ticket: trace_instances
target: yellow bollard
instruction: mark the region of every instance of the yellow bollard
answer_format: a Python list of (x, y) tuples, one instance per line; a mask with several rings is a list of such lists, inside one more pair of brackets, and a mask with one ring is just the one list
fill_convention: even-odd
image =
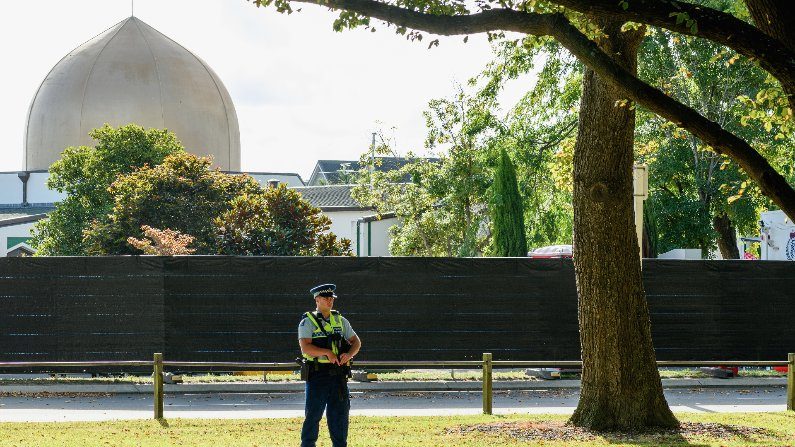
[(789, 353), (788, 356), (787, 388), (787, 411), (795, 411), (795, 353)]
[(163, 410), (164, 406), (163, 399), (163, 353), (154, 353), (154, 372), (153, 376), (154, 384), (154, 419), (163, 419)]
[(483, 379), (482, 387), (483, 409), (483, 414), (492, 415), (492, 410), (493, 393), (492, 384), (492, 353), (483, 353)]

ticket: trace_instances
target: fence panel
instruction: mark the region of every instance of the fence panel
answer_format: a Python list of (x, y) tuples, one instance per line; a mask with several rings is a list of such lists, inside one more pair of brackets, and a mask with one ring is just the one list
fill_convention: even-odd
[[(138, 360), (151, 358), (151, 352), (164, 352), (166, 359), (189, 361), (285, 362), (297, 355), (296, 328), (302, 313), (315, 305), (307, 290), (322, 281), (338, 284), (338, 307), (365, 341), (360, 360), (389, 361), (414, 360), (479, 360), (483, 352), (491, 352), (496, 360), (574, 360), (579, 358), (576, 288), (571, 260), (535, 260), (519, 258), (308, 258), (189, 256), (185, 257), (108, 257), (0, 258), (0, 358), (4, 361), (83, 360)], [(795, 303), (795, 263), (779, 262), (645, 260), (643, 272), (651, 316), (654, 341), (659, 360), (779, 360), (795, 347), (795, 325), (791, 324)]]

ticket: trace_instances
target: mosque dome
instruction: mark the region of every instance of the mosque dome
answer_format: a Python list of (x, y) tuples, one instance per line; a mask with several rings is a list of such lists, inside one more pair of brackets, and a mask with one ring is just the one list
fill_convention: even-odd
[(95, 144), (88, 132), (107, 123), (115, 127), (134, 122), (146, 128), (165, 128), (175, 133), (188, 151), (201, 156), (212, 155), (216, 166), (229, 171), (240, 171), (240, 145), (238, 121), (231, 97), (216, 73), (203, 61), (188, 50), (137, 18), (129, 17), (69, 53), (53, 67), (40, 86), (31, 103), (25, 130), (25, 170), (47, 170), (66, 147)]

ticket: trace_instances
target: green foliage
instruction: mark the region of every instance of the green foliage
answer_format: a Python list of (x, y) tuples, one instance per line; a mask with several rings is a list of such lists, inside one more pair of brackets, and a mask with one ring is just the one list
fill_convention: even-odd
[(564, 52), (552, 41), (527, 38), (504, 42), (496, 48), (496, 57), (477, 80), (484, 84), (478, 94), (496, 98), (506, 83), (513, 81), (528, 71), (535, 71), (540, 64), (534, 84), (507, 115), (502, 132), (492, 142), (493, 150), (505, 149), (515, 164), (520, 193), (524, 199), (527, 244), (535, 247), (554, 244), (571, 244), (573, 227), (572, 188), (573, 149), (576, 137), (577, 111), (580, 96), (582, 66)]
[(118, 175), (129, 173), (142, 166), (159, 164), (167, 155), (183, 152), (183, 147), (174, 134), (164, 130), (153, 129), (147, 130), (133, 124), (116, 128), (106, 125), (89, 133), (97, 142), (95, 147), (82, 146), (65, 148), (61, 158), (51, 166), (48, 187), (68, 195), (59, 203), (47, 219), (41, 221), (34, 227), (32, 243), (40, 256), (72, 255), (87, 255), (87, 247), (83, 240), (84, 232), (91, 227), (93, 221), (103, 221), (114, 205), (108, 188)]
[(144, 239), (137, 239), (129, 236), (127, 240), (132, 247), (142, 251), (145, 255), (169, 256), (184, 255), (193, 254), (196, 250), (188, 247), (193, 243), (194, 239), (191, 235), (184, 235), (177, 231), (167, 229), (163, 230), (143, 225), (141, 228), (144, 234)]
[(329, 232), (331, 220), (302, 198), (300, 194), (281, 185), (275, 188), (270, 188), (259, 194), (244, 194), (233, 199), (228, 210), (214, 220), (217, 235), (218, 253), (230, 255), (258, 255), (297, 256), (301, 255), (334, 256), (351, 255), (350, 241), (346, 239), (338, 240), (335, 234)]
[(652, 202), (647, 200), (643, 209), (643, 226), (648, 244), (648, 253), (644, 253), (644, 257), (657, 258), (660, 253), (658, 244), (659, 240), (659, 230), (657, 226), (657, 220), (655, 217), (658, 215), (653, 207)]
[(132, 173), (120, 176), (110, 187), (110, 192), (114, 198), (114, 206), (107, 220), (95, 223), (86, 233), (86, 242), (89, 254), (101, 255), (114, 254), (134, 254), (138, 252), (128, 244), (127, 237), (141, 238), (141, 225), (157, 228), (174, 230), (195, 237), (194, 245), (197, 254), (216, 254), (216, 238), (213, 220), (229, 209), (232, 199), (242, 194), (258, 194), (262, 190), (256, 181), (246, 175), (231, 175), (210, 169), (211, 160), (183, 152), (168, 155), (158, 166), (146, 166)]
[[(508, 117), (524, 124), (524, 132), (512, 129), (509, 134), (528, 134), (527, 144), (512, 142), (507, 150), (516, 164), (520, 189), (530, 211), (539, 202), (538, 211), (525, 213), (530, 246), (548, 244), (538, 228), (563, 229), (570, 220), (570, 167), (572, 144), (576, 135), (564, 125), (575, 122), (580, 93), (582, 67), (553, 41), (531, 36), (526, 38), (502, 41), (498, 46), (496, 58), (481, 77), (487, 81), (480, 94), (496, 96), (504, 85), (528, 72), (537, 71), (537, 82)], [(778, 84), (754, 64), (708, 41), (678, 36), (651, 28), (639, 58), (640, 76), (752, 144), (791, 182), (795, 179), (795, 170), (790, 112)], [(772, 206), (747, 176), (725, 157), (718, 155), (690, 134), (640, 108), (636, 136), (638, 161), (650, 164), (650, 218), (657, 226), (659, 240), (652, 241), (661, 252), (678, 247), (701, 247), (706, 253), (715, 247), (718, 234), (712, 227), (714, 216), (727, 215), (741, 233), (754, 233), (759, 209)], [(712, 0), (710, 6), (747, 18), (747, 12), (734, 1)], [(533, 151), (518, 148), (538, 148), (543, 135), (553, 136), (551, 158), (535, 157)], [(532, 192), (527, 190), (526, 179), (537, 179)], [(546, 175), (534, 176), (534, 166)], [(544, 224), (557, 214), (554, 225)]]
[[(439, 163), (416, 159), (399, 170), (388, 173), (361, 171), (360, 183), (353, 191), (354, 197), (361, 203), (373, 206), (381, 213), (394, 212), (402, 224), (390, 229), (392, 255), (449, 256), (477, 256), (493, 252), (492, 221), (490, 217), (489, 191), (502, 150), (515, 161), (515, 171), (526, 227), (525, 240), (540, 245), (571, 242), (572, 233), (571, 182), (571, 152), (576, 121), (570, 112), (572, 98), (577, 98), (579, 73), (572, 65), (560, 63), (549, 69), (548, 82), (535, 89), (502, 119), (497, 114), (496, 100), (509, 64), (496, 64), (473, 84), (479, 83), (484, 87), (475, 94), (467, 94), (461, 88), (453, 99), (431, 100), (426, 116), (428, 131), (427, 148), (443, 148)], [(561, 108), (547, 108), (545, 88), (553, 83), (551, 79), (564, 71), (571, 74), (571, 80), (555, 86), (565, 93), (556, 97)], [(370, 162), (366, 155), (362, 160), (363, 165)], [(405, 184), (406, 177), (413, 180)]]
[(491, 187), (491, 214), (493, 226), (493, 244), (492, 255), (499, 256), (523, 257), (527, 255), (527, 244), (525, 236), (522, 199), (519, 193), (515, 169), (505, 149), (501, 150), (494, 178), (494, 182)]
[[(393, 255), (412, 256), (475, 256), (483, 254), (489, 242), (487, 200), (486, 195), (492, 173), (488, 161), (488, 154), (483, 149), (499, 123), (491, 111), (491, 104), (478, 98), (468, 96), (461, 89), (453, 99), (440, 99), (431, 101), (425, 114), (428, 131), (426, 145), (430, 148), (441, 146), (446, 149), (437, 162), (408, 155), (411, 161), (398, 170), (383, 172), (369, 170), (370, 158), (365, 154), (362, 158), (359, 184), (351, 190), (353, 197), (362, 204), (372, 206), (381, 214), (395, 212), (402, 225), (390, 228), (390, 251)], [(387, 143), (376, 148), (380, 154), (387, 154), (391, 151)], [(404, 178), (410, 178), (411, 182), (404, 182)]]
[[(723, 156), (717, 154), (695, 137), (641, 109), (638, 119), (636, 142), (638, 158), (649, 165), (651, 215), (659, 228), (657, 245), (661, 253), (679, 247), (701, 248), (705, 255), (715, 248), (719, 234), (713, 227), (713, 220), (718, 216), (728, 216), (734, 228), (745, 234), (755, 233), (759, 211), (772, 205), (745, 173)], [(695, 108), (702, 114), (750, 143), (786, 176), (792, 177), (791, 161), (795, 155), (792, 136), (781, 138), (782, 132), (787, 132), (772, 115), (765, 126), (743, 124), (757, 119), (758, 113), (744, 98), (768, 95), (770, 90), (766, 83), (767, 75), (754, 64), (709, 41), (680, 37), (664, 31), (653, 30), (644, 45), (639, 67), (639, 73), (678, 100)]]
[(96, 223), (87, 231), (85, 240), (89, 253), (98, 255), (139, 253), (142, 228), (162, 228), (167, 235), (179, 235), (183, 242), (192, 237), (191, 244), (197, 254), (308, 256), (350, 255), (350, 241), (337, 239), (336, 235), (328, 233), (331, 221), (301, 197), (299, 193), (284, 186), (264, 190), (250, 176), (226, 174), (211, 168), (211, 160), (183, 152), (168, 155), (159, 166), (147, 166), (118, 178), (109, 189), (114, 201), (114, 206), (106, 221)]

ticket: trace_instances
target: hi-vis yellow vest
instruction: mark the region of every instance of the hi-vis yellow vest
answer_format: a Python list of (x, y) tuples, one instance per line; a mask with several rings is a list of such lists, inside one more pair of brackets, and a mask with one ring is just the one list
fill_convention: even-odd
[[(335, 355), (339, 355), (339, 343), (332, 343), (327, 336), (335, 333), (339, 335), (341, 340), (343, 329), (342, 318), (338, 311), (331, 310), (329, 322), (322, 320), (318, 320), (313, 312), (307, 312), (303, 315), (313, 323), (312, 344), (315, 346), (326, 349), (331, 349)], [(307, 354), (303, 354), (303, 357), (309, 361), (316, 361), (320, 363), (330, 363), (327, 357), (323, 356), (316, 358)]]

